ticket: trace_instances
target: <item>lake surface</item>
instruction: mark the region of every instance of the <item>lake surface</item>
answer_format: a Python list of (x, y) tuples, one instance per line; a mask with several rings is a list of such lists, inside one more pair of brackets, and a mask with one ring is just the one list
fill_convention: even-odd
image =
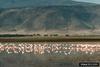
[(83, 61), (87, 61), (100, 62), (100, 42), (0, 42), (0, 65), (1, 65), (0, 67), (15, 67), (13, 66), (18, 67), (77, 67), (79, 66), (79, 62)]

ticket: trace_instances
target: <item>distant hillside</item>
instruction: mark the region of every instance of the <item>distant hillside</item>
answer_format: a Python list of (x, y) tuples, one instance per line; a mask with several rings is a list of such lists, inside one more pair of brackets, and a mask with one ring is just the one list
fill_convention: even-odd
[(46, 6), (62, 6), (75, 5), (97, 5), (95, 4), (88, 3), (73, 1), (75, 0), (0, 0), (0, 8), (9, 8), (22, 7), (28, 7), (32, 6), (33, 7)]
[(47, 33), (54, 33), (65, 34), (74, 35), (72, 34), (77, 35), (86, 35), (90, 34), (92, 35), (96, 35), (100, 33), (100, 28), (99, 24), (100, 20), (100, 7), (99, 5), (95, 6), (83, 6), (75, 5), (77, 6), (73, 5), (75, 6), (55, 6), (39, 7), (34, 7), (18, 8), (2, 9), (4, 8), (0, 9), (0, 33), (3, 34), (1, 33), (6, 33), (10, 34), (12, 33), (21, 34), (19, 33), (23, 34), (27, 34), (40, 33), (42, 34)]

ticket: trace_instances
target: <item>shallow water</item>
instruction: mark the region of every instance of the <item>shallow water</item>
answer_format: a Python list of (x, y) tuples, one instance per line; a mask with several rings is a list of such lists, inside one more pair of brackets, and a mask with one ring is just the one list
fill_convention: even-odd
[(15, 67), (13, 66), (18, 67), (77, 67), (79, 66), (79, 62), (84, 61), (91, 61), (95, 62), (95, 61), (99, 62), (100, 60), (100, 42), (90, 42), (92, 43), (88, 42), (10, 42), (6, 43), (2, 42), (0, 44), (0, 65), (1, 65), (0, 67)]

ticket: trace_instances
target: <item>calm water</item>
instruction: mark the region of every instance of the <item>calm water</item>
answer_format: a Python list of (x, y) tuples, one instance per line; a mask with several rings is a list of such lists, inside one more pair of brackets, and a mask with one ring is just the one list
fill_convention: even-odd
[(84, 43), (80, 42), (76, 43), (78, 42), (23, 42), (15, 43), (11, 42), (7, 43), (2, 43), (1, 41), (0, 46), (0, 65), (1, 65), (0, 67), (15, 67), (13, 66), (18, 67), (67, 67), (65, 66), (70, 67), (78, 67), (79, 62), (84, 61), (99, 61), (100, 59), (100, 42), (91, 42), (93, 43), (85, 42)]

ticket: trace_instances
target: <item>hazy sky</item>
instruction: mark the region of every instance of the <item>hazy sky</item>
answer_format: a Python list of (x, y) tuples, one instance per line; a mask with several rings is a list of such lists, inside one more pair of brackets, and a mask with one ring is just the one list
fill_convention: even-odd
[(74, 0), (77, 1), (86, 2), (95, 3), (100, 4), (100, 0)]

